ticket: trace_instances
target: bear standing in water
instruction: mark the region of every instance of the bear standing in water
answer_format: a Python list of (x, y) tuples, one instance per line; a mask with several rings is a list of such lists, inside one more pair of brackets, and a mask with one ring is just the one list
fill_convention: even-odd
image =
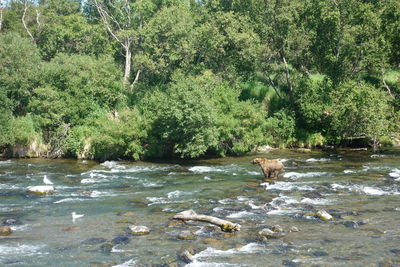
[(265, 179), (267, 179), (271, 178), (272, 173), (274, 173), (274, 179), (277, 179), (279, 175), (282, 171), (284, 169), (284, 165), (278, 160), (275, 159), (271, 160), (264, 158), (256, 158), (251, 161), (252, 164), (258, 164), (261, 168), (264, 174)]

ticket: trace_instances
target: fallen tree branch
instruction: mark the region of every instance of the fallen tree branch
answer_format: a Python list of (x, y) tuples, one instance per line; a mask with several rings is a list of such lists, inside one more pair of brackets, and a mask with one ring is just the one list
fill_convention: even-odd
[(229, 221), (206, 215), (198, 214), (192, 210), (187, 210), (176, 214), (173, 218), (173, 219), (178, 220), (189, 220), (207, 222), (216, 225), (220, 227), (222, 231), (229, 232), (239, 231), (241, 226), (239, 225), (241, 224), (235, 224)]

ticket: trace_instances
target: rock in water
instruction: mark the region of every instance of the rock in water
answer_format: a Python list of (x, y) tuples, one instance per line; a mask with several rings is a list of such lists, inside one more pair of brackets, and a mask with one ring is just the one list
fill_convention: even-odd
[(12, 230), (10, 226), (0, 226), (0, 236), (7, 236), (11, 234), (12, 232)]
[(319, 211), (314, 215), (318, 218), (324, 221), (328, 221), (333, 219), (333, 217), (328, 213), (324, 210), (321, 210)]
[(273, 225), (271, 229), (273, 232), (280, 233), (278, 232), (283, 232), (283, 228), (279, 225), (275, 225), (274, 226)]
[(178, 239), (183, 240), (191, 240), (195, 239), (195, 235), (190, 231), (185, 230), (185, 231), (180, 232), (177, 237)]
[(51, 194), (55, 192), (55, 188), (54, 187), (49, 185), (44, 185), (46, 186), (32, 186), (28, 187), (28, 192), (37, 195), (44, 195)]
[(268, 239), (274, 239), (279, 238), (285, 236), (285, 234), (281, 232), (275, 232), (270, 229), (266, 228), (258, 232), (259, 235), (264, 237)]
[(189, 252), (189, 250), (187, 249), (181, 249), (178, 253), (177, 255), (180, 260), (188, 264), (193, 262), (194, 261), (193, 254), (192, 256), (193, 251)]
[(130, 225), (129, 228), (131, 232), (131, 234), (138, 235), (142, 235), (149, 234), (150, 231), (148, 227), (144, 226), (142, 226)]

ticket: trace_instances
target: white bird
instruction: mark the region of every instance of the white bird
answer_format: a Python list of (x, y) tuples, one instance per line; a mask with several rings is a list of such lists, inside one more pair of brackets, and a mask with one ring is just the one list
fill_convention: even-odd
[(43, 182), (48, 185), (52, 185), (54, 183), (50, 181), (47, 177), (47, 175), (44, 175)]
[(75, 220), (84, 216), (84, 214), (77, 214), (74, 212), (72, 212), (72, 219), (74, 223), (75, 221)]

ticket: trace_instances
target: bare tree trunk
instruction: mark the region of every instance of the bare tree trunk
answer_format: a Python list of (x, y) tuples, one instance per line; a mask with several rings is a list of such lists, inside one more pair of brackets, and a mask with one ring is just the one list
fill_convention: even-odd
[(286, 73), (285, 72), (287, 83), (288, 84), (290, 93), (294, 92), (293, 91), (290, 75), (289, 67), (288, 66), (285, 56), (282, 55), (282, 58), (284, 62)]
[(382, 75), (382, 81), (384, 85), (388, 92), (389, 96), (393, 98), (394, 97), (389, 86), (387, 84), (384, 77), (384, 72), (383, 70), (381, 71)]
[(34, 43), (35, 41), (35, 40), (32, 34), (29, 30), (25, 21), (26, 13), (28, 9), (28, 0), (25, 0), (24, 3), (24, 9), (23, 14), (21, 19), (24, 27), (26, 31), (32, 40)]
[(130, 75), (131, 71), (131, 65), (132, 55), (130, 46), (130, 42), (127, 43), (129, 44), (124, 45), (125, 53), (125, 63), (124, 80), (124, 84), (127, 85), (129, 84)]
[(2, 29), (3, 15), (3, 9), (2, 2), (0, 2), (0, 32)]
[(206, 222), (217, 225), (217, 226), (221, 227), (222, 232), (223, 231), (230, 232), (239, 231), (241, 226), (239, 224), (235, 224), (229, 221), (206, 215), (198, 214), (192, 210), (187, 210), (176, 214), (173, 218), (173, 219), (178, 220), (190, 220)]
[(142, 70), (138, 70), (135, 77), (134, 82), (131, 84), (133, 85), (137, 83), (138, 82), (141, 71)]

